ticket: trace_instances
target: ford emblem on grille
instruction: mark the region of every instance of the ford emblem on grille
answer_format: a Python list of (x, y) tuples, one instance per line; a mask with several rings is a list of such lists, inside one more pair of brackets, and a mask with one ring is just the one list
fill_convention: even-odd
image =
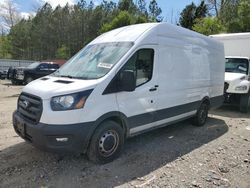
[(23, 102), (25, 108), (27, 109), (29, 105), (29, 102), (25, 100)]

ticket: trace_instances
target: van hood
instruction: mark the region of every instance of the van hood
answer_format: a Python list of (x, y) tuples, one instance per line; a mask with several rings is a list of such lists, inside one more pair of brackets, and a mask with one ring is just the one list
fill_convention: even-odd
[(240, 73), (236, 73), (226, 72), (225, 75), (225, 81), (227, 82), (231, 82), (237, 80), (239, 80), (243, 77), (247, 75)]
[(46, 76), (44, 77), (33, 81), (24, 87), (22, 91), (30, 94), (35, 95), (43, 99), (49, 99), (52, 97), (67, 94), (74, 93), (90, 89), (94, 89), (99, 81), (97, 80), (84, 80), (76, 79), (64, 78), (58, 77)]

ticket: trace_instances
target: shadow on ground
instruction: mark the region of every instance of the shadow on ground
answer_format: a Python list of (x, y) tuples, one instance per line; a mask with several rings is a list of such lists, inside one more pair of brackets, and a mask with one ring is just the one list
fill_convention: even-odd
[(19, 97), (20, 94), (15, 94), (13, 95), (3, 97), (5, 98), (15, 98)]
[(202, 127), (194, 127), (187, 121), (149, 132), (130, 139), (126, 142), (123, 154), (118, 159), (111, 163), (103, 165), (97, 165), (90, 162), (86, 159), (85, 155), (64, 156), (61, 160), (57, 155), (40, 151), (28, 144), (24, 142), (5, 149), (0, 154), (0, 159), (2, 164), (0, 168), (0, 183), (5, 187), (13, 185), (25, 185), (25, 187), (43, 186), (54, 187), (112, 187), (124, 184), (138, 177), (142, 177), (176, 159), (216, 139), (224, 134), (228, 131), (228, 127), (223, 120), (213, 118), (208, 118), (208, 123)]
[(9, 87), (10, 86), (22, 86), (22, 84), (14, 84), (10, 82), (6, 82), (8, 83), (3, 83), (1, 84)]
[(215, 110), (210, 111), (210, 114), (216, 115), (224, 117), (235, 118), (250, 118), (250, 108), (248, 113), (243, 113), (239, 111), (239, 107), (234, 105), (225, 105), (227, 104), (224, 105), (219, 108)]

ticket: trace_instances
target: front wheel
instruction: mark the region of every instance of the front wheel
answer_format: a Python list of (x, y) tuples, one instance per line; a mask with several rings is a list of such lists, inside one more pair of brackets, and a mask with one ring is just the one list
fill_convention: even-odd
[(245, 94), (241, 95), (240, 100), (240, 112), (245, 113), (247, 113), (249, 111), (250, 105), (250, 92), (247, 94)]
[(198, 110), (197, 111), (196, 116), (191, 120), (193, 120), (193, 124), (197, 126), (203, 126), (206, 122), (208, 115), (209, 104), (207, 102), (203, 102), (200, 106)]
[(113, 121), (106, 121), (102, 123), (101, 123), (94, 133), (91, 140), (87, 153), (89, 160), (90, 160), (96, 163), (102, 163), (102, 164), (110, 162), (117, 158), (120, 154), (124, 143), (124, 132), (121, 126), (117, 123)]

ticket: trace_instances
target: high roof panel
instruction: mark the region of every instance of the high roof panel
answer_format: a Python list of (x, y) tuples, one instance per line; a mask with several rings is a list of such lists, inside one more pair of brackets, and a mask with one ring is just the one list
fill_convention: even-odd
[(152, 28), (158, 24), (156, 23), (145, 23), (147, 24), (142, 24), (132, 25), (116, 29), (103, 34), (95, 39), (95, 40), (91, 42), (91, 44), (98, 43), (110, 42), (125, 41), (134, 42), (144, 33)]
[(175, 38), (179, 39), (180, 40), (184, 40), (190, 43), (194, 43), (198, 44), (199, 43), (204, 45), (211, 44), (209, 45), (218, 44), (218, 42), (206, 36), (200, 34), (196, 32), (171, 24), (166, 23), (162, 22), (164, 23), (148, 23), (132, 25), (116, 29), (103, 34), (98, 37), (93, 41), (89, 44), (101, 43), (112, 42), (131, 42), (140, 41), (143, 43), (158, 43), (158, 38), (160, 41), (162, 37)]

